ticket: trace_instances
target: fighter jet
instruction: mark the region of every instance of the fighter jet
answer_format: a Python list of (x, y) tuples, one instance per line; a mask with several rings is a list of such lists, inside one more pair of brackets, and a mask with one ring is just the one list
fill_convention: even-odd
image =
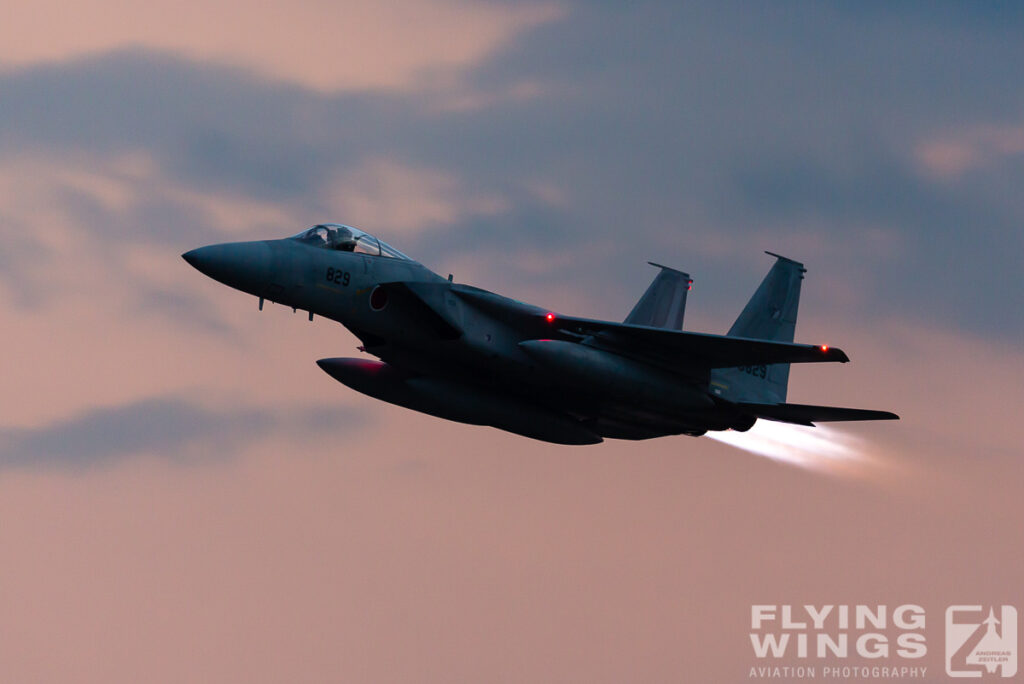
[(601, 443), (604, 438), (638, 440), (673, 435), (701, 436), (707, 431), (748, 430), (759, 418), (811, 426), (816, 422), (898, 419), (891, 412), (788, 403), (785, 399), (791, 363), (848, 362), (847, 354), (834, 346), (793, 343), (804, 265), (773, 253), (775, 262), (726, 336), (681, 330), (691, 278), (685, 273), (659, 264), (657, 276), (622, 323), (576, 317), (534, 306), (440, 276), (376, 237), (351, 226), (324, 223), (284, 239), (217, 244), (188, 251), (182, 258), (207, 276), (258, 298), (261, 311), (267, 300), (340, 322), (361, 341), (360, 351), (377, 358), (323, 358), (316, 363), (335, 380), (373, 398), (449, 420), (492, 427), (551, 443), (581, 445)]

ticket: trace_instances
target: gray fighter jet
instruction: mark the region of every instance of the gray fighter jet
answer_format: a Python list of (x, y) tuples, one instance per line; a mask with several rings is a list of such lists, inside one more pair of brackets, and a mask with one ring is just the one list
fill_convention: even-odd
[(839, 348), (793, 343), (800, 289), (805, 269), (796, 261), (774, 254), (774, 264), (726, 336), (681, 331), (690, 279), (687, 274), (655, 263), (660, 272), (622, 324), (565, 315), (443, 278), (367, 232), (345, 225), (321, 224), (285, 239), (211, 245), (187, 252), (182, 258), (207, 276), (258, 298), (261, 310), (265, 299), (332, 319), (347, 327), (362, 343), (360, 350), (378, 358), (328, 358), (316, 362), (333, 378), (353, 389), (380, 400), (453, 421), (490, 426), (535, 439), (564, 444), (595, 444), (606, 438), (637, 440), (680, 434), (699, 436), (710, 430), (747, 430), (760, 418), (810, 426), (815, 422), (896, 419), (896, 414), (880, 411), (786, 403), (790, 363), (849, 361)]

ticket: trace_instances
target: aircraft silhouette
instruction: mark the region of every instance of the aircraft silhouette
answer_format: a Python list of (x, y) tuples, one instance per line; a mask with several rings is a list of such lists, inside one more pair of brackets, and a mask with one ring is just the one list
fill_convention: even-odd
[(726, 336), (681, 331), (690, 279), (688, 274), (657, 264), (658, 274), (623, 323), (567, 316), (444, 278), (375, 237), (351, 226), (323, 223), (286, 239), (217, 244), (188, 251), (182, 257), (205, 275), (256, 297), (300, 309), (340, 322), (362, 341), (361, 350), (378, 358), (327, 358), (317, 362), (329, 375), (349, 387), (377, 399), (453, 421), (490, 426), (539, 440), (563, 444), (595, 444), (606, 438), (637, 440), (680, 434), (699, 436), (710, 430), (747, 430), (760, 418), (804, 425), (816, 422), (899, 419), (891, 412), (786, 403), (790, 363), (848, 362), (846, 354), (836, 347), (793, 343), (804, 265), (773, 253), (776, 261)]

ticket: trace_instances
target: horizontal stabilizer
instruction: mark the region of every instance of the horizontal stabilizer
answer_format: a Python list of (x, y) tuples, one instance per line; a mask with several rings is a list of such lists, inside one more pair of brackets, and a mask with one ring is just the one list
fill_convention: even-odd
[(899, 416), (893, 413), (885, 411), (786, 403), (772, 404), (738, 403), (737, 406), (760, 418), (777, 421), (805, 425), (812, 425), (816, 422), (858, 421), (875, 420), (898, 420)]

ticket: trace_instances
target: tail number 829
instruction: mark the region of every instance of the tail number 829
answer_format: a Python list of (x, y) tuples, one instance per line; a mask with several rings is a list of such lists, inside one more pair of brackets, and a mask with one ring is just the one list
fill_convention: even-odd
[(760, 378), (766, 378), (767, 372), (766, 365), (754, 365), (752, 366), (745, 366), (737, 367), (740, 371), (754, 376)]

